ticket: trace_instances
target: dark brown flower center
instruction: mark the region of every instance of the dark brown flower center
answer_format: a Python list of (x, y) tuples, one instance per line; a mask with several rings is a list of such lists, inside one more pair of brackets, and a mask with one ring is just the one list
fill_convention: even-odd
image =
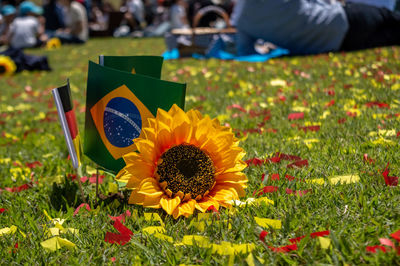
[(215, 183), (215, 169), (211, 158), (204, 152), (196, 146), (188, 144), (180, 144), (169, 149), (161, 155), (161, 162), (157, 167), (156, 172), (159, 178), (159, 183), (163, 186), (166, 191), (172, 193), (171, 197), (178, 195), (183, 199), (186, 199), (190, 198), (198, 200), (208, 193)]
[(1, 65), (0, 66), (0, 74), (4, 74), (6, 71), (6, 70), (5, 66)]

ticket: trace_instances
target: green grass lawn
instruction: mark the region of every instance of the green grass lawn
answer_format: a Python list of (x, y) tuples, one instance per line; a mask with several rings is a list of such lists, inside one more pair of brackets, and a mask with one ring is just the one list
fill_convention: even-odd
[[(351, 53), (273, 59), (265, 63), (251, 63), (211, 60), (203, 61), (188, 59), (164, 62), (162, 79), (187, 83), (186, 110), (194, 108), (231, 126), (247, 153), (245, 159), (266, 159), (274, 156), (276, 152), (297, 156), (308, 162), (308, 166), (286, 167), (296, 160), (283, 160), (279, 163), (265, 163), (250, 166), (244, 170), (249, 180), (246, 198), (268, 197), (274, 204), (249, 204), (229, 210), (220, 209), (220, 217), (213, 216), (203, 223), (198, 222), (197, 212), (189, 218), (173, 219), (162, 211), (114, 202), (103, 202), (94, 210), (72, 215), (79, 202), (73, 199), (62, 205), (62, 194), (52, 186), (58, 181), (58, 188), (65, 192), (67, 186), (63, 182), (65, 176), (74, 173), (52, 99), (51, 89), (63, 85), (69, 77), (80, 131), (83, 136), (86, 84), (88, 60), (97, 61), (98, 55), (160, 55), (165, 48), (162, 39), (95, 39), (82, 46), (64, 46), (56, 50), (32, 50), (28, 53), (48, 55), (53, 72), (25, 72), (0, 79), (0, 188), (20, 186), (34, 180), (33, 187), (20, 192), (0, 191), (0, 207), (6, 210), (0, 214), (0, 228), (16, 226), (17, 232), (0, 234), (0, 264), (110, 264), (243, 264), (250, 263), (250, 253), (257, 263), (274, 264), (364, 264), (391, 265), (400, 264), (400, 256), (386, 245), (387, 252), (369, 253), (365, 247), (380, 245), (379, 238), (387, 238), (399, 245), (390, 235), (400, 229), (400, 186), (386, 186), (382, 172), (389, 162), (390, 176), (400, 176), (400, 47), (391, 47)], [(66, 219), (62, 227), (78, 229), (79, 233), (66, 232), (59, 236), (75, 244), (75, 248), (64, 247), (52, 253), (41, 246), (41, 242), (51, 238), (47, 229), (55, 226), (45, 215), (44, 210), (53, 218)], [(118, 216), (127, 210), (133, 214), (123, 224), (135, 233), (128, 244), (121, 246), (104, 242), (106, 232), (116, 232), (108, 215)], [(160, 226), (160, 221), (145, 219), (145, 213), (158, 213), (165, 225), (163, 236), (145, 233), (142, 229), (148, 226)], [(207, 238), (210, 244), (179, 245), (187, 235), (199, 235)], [(269, 248), (291, 245), (289, 239), (307, 235), (297, 245), (297, 250), (284, 253)], [(95, 185), (88, 182), (83, 187), (93, 210), (95, 206)], [(252, 246), (251, 252), (228, 254), (230, 244)], [(261, 226), (255, 217), (279, 220), (282, 226)], [(99, 189), (106, 194), (114, 181), (112, 175), (107, 174)], [(349, 183), (332, 183), (332, 177), (353, 175)], [(252, 194), (266, 185), (276, 191), (259, 196)], [(92, 174), (94, 165), (85, 157), (86, 175)], [(330, 233), (322, 238), (308, 237), (312, 233), (326, 230)], [(303, 112), (305, 118), (290, 120), (289, 114)], [(262, 230), (269, 232), (262, 243), (258, 238)], [(38, 161), (32, 170), (27, 166)], [(223, 248), (219, 252), (211, 243)], [(63, 211), (54, 206), (64, 206)]]

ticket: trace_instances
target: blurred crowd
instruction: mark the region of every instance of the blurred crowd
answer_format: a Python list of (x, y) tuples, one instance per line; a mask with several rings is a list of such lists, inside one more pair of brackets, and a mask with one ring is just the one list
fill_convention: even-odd
[[(301, 31), (309, 26), (313, 28), (304, 33), (310, 35), (314, 28), (320, 24), (319, 17), (331, 17), (335, 9), (339, 8), (343, 14), (342, 8), (348, 3), (361, 3), (392, 12), (396, 5), (396, 0), (121, 0), (85, 0), (45, 0), (40, 6), (36, 1), (0, 0), (0, 46), (16, 48), (40, 47), (44, 45), (50, 40), (56, 38), (63, 43), (84, 43), (92, 36), (107, 36), (122, 37), (126, 36), (141, 37), (163, 36), (173, 29), (185, 29), (193, 26), (193, 19), (197, 11), (204, 7), (211, 5), (217, 6), (223, 9), (231, 19), (231, 24), (236, 27), (246, 39), (268, 38), (272, 35), (287, 34), (282, 38), (293, 35), (302, 35), (295, 32), (285, 32), (280, 29), (290, 29)], [(207, 14), (197, 26), (204, 27), (225, 27), (227, 23), (215, 14)], [(345, 6), (346, 18), (351, 26), (352, 15)], [(310, 12), (303, 14), (304, 7), (310, 8)], [(307, 18), (303, 20), (297, 19), (297, 15)], [(292, 14), (287, 8), (297, 9)], [(281, 45), (278, 38), (274, 43)], [(299, 20), (297, 27), (292, 26)]]
[[(161, 36), (173, 29), (191, 27), (192, 20), (198, 9), (210, 5), (216, 5), (224, 9), (229, 15), (232, 11), (235, 0), (122, 0), (119, 7), (115, 3), (104, 0), (44, 0), (43, 5), (39, 5), (32, 1), (6, 0), (0, 0), (0, 46), (7, 46), (19, 49), (44, 46), (50, 39), (57, 38), (63, 43), (85, 43), (91, 36), (106, 36), (123, 37), (127, 36), (138, 37), (146, 37)], [(200, 26), (210, 26), (210, 21), (214, 21), (215, 14), (203, 19)]]

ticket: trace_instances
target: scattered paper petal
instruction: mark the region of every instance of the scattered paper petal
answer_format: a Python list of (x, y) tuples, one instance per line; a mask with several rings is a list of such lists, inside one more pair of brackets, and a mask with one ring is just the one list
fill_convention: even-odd
[(286, 253), (292, 251), (299, 249), (298, 248), (297, 244), (291, 244), (293, 245), (289, 245), (281, 247), (273, 247), (269, 246), (268, 248), (272, 250), (273, 252), (282, 253)]
[(128, 217), (132, 216), (131, 215), (131, 212), (128, 210), (126, 210), (126, 212), (118, 216), (114, 217), (109, 215), (109, 218), (114, 221), (118, 220), (123, 223), (125, 222), (125, 218)]
[(323, 237), (318, 237), (318, 239), (322, 249), (327, 249), (329, 248), (331, 244), (331, 240), (329, 238)]
[(113, 225), (115, 229), (119, 232), (119, 234), (117, 233), (107, 232), (105, 236), (105, 241), (111, 243), (118, 243), (116, 244), (124, 245), (130, 241), (131, 237), (133, 234), (133, 232), (126, 227), (117, 219), (114, 223)]
[(367, 246), (366, 249), (367, 252), (375, 253), (378, 251), (376, 250), (380, 250), (385, 253), (387, 252), (385, 247), (384, 246), (376, 245), (374, 246)]
[(266, 218), (254, 217), (255, 222), (259, 225), (263, 227), (271, 227), (275, 229), (281, 229), (282, 227), (282, 225), (281, 220), (270, 219)]
[(14, 234), (16, 232), (17, 228), (15, 225), (10, 226), (12, 227), (7, 227), (0, 229), (0, 236), (6, 234)]
[(291, 120), (303, 119), (304, 117), (304, 113), (302, 112), (298, 113), (292, 113), (288, 115), (288, 119)]
[(329, 182), (334, 185), (338, 184), (339, 183), (344, 184), (348, 184), (355, 183), (359, 182), (360, 178), (358, 175), (345, 175), (343, 176), (335, 176), (329, 179)]
[(164, 227), (160, 226), (150, 226), (143, 228), (142, 231), (147, 233), (149, 234), (153, 234), (157, 232), (160, 233), (165, 233), (166, 231)]
[(388, 186), (396, 186), (398, 185), (398, 181), (399, 177), (393, 176), (389, 176), (389, 163), (387, 163), (387, 165), (383, 172), (382, 173), (383, 176), (386, 184)]
[(42, 247), (50, 251), (55, 251), (63, 247), (67, 247), (67, 248), (71, 249), (76, 247), (76, 245), (70, 241), (66, 239), (56, 236), (41, 242)]
[(399, 230), (391, 234), (390, 236), (395, 239), (399, 242), (400, 242), (400, 228)]
[(156, 213), (144, 213), (145, 220), (148, 221), (156, 221), (160, 222), (160, 225), (163, 226), (164, 226), (164, 223), (160, 216)]
[(84, 207), (87, 211), (90, 211), (91, 210), (90, 206), (86, 203), (83, 203), (79, 205), (74, 212), (73, 216), (77, 215), (78, 214), (80, 209)]
[(260, 240), (264, 242), (265, 242), (265, 238), (268, 234), (268, 232), (263, 230), (260, 234), (259, 237)]

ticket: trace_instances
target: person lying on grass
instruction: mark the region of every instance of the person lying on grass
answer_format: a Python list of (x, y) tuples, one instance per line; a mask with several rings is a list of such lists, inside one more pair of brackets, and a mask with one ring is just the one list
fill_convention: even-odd
[(273, 43), (279, 46), (290, 50), (291, 54), (313, 54), (338, 51), (349, 51), (383, 46), (400, 45), (400, 13), (391, 11), (385, 8), (356, 3), (342, 3), (338, 1), (314, 0), (243, 0), (237, 2), (232, 19), (233, 24), (237, 27), (237, 43), (238, 55), (255, 54), (254, 44), (257, 39), (262, 39)]

